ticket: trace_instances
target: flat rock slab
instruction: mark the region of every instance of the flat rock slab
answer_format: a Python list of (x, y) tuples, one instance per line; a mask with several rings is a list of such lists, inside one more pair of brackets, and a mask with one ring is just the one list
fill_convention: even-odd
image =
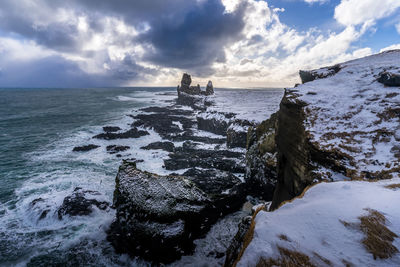
[(111, 140), (118, 139), (137, 138), (148, 135), (150, 134), (148, 132), (144, 130), (140, 130), (135, 127), (125, 132), (119, 133), (107, 132), (99, 134), (93, 137), (93, 138), (100, 139)]
[(78, 146), (73, 148), (73, 151), (76, 152), (86, 152), (100, 147), (99, 145), (89, 144), (90, 145)]

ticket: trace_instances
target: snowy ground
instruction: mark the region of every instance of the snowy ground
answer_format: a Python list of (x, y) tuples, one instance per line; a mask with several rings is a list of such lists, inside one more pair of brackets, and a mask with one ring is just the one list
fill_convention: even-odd
[[(373, 209), (383, 214), (387, 220), (386, 226), (395, 234), (400, 235), (400, 210), (397, 205), (400, 201), (400, 188), (389, 189), (385, 186), (400, 183), (400, 178), (375, 182), (347, 181), (318, 184), (307, 191), (303, 197), (286, 204), (274, 212), (259, 212), (255, 220), (256, 224), (253, 239), (243, 254), (238, 266), (255, 266), (260, 258), (279, 258), (278, 247), (300, 252), (308, 256), (311, 263), (317, 266), (345, 266), (347, 262), (351, 266), (400, 266), (400, 253), (396, 253), (392, 258), (375, 260), (372, 254), (368, 252), (362, 242), (366, 235), (359, 229), (360, 217), (368, 214), (368, 209)], [(400, 249), (400, 238), (395, 238), (393, 242), (394, 246)]]
[[(389, 178), (386, 173), (400, 174), (400, 125), (399, 121), (400, 111), (400, 92), (399, 87), (387, 87), (376, 81), (382, 71), (388, 71), (400, 74), (400, 50), (395, 50), (340, 64), (341, 70), (336, 74), (330, 77), (309, 82), (291, 90), (293, 94), (293, 101), (303, 101), (307, 104), (306, 110), (306, 121), (305, 126), (311, 140), (322, 150), (344, 155), (346, 159), (341, 161), (341, 164), (351, 171), (351, 178), (364, 178), (370, 174), (372, 178)], [(326, 68), (315, 71), (321, 74), (326, 73)]]

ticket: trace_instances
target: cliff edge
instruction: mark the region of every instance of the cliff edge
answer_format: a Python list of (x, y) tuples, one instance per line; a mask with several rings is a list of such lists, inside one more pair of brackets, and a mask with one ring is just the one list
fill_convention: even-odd
[(320, 181), (330, 181), (364, 179), (388, 179), (398, 175), (400, 171), (400, 84), (397, 80), (400, 76), (400, 50), (394, 50), (340, 64), (334, 66), (311, 71), (299, 71), (303, 84), (291, 89), (286, 89), (278, 114), (276, 133), (276, 141), (278, 153), (278, 181), (271, 209), (277, 208), (281, 202), (291, 199), (301, 194), (307, 186)]

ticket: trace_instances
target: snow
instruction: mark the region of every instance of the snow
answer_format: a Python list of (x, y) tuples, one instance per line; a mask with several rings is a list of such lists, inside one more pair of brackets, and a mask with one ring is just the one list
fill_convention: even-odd
[[(359, 223), (359, 217), (369, 214), (366, 209), (374, 209), (384, 214), (388, 221), (387, 227), (396, 234), (400, 235), (400, 210), (396, 203), (400, 203), (400, 189), (387, 189), (387, 185), (400, 183), (400, 179), (397, 177), (390, 180), (384, 180), (377, 182), (355, 181), (345, 181), (330, 183), (320, 183), (309, 189), (304, 196), (284, 205), (273, 212), (261, 211), (256, 215), (254, 236), (237, 266), (255, 266), (260, 258), (277, 258), (279, 254), (277, 246), (300, 252), (309, 256), (311, 262), (318, 266), (326, 266), (315, 253), (331, 262), (335, 266), (343, 266), (343, 260), (352, 263), (352, 266), (400, 266), (400, 253), (395, 254), (392, 258), (374, 260), (373, 255), (368, 252), (361, 242), (364, 238), (364, 233), (356, 226), (347, 228), (340, 220), (351, 223)], [(400, 250), (400, 238), (396, 238), (392, 244)], [(285, 235), (288, 240), (283, 240), (280, 235)]]
[[(335, 75), (304, 84), (289, 90), (298, 97), (291, 99), (295, 101), (299, 100), (305, 102), (306, 119), (305, 127), (310, 137), (310, 141), (319, 145), (322, 150), (331, 151), (337, 151), (349, 155), (354, 161), (353, 167), (350, 161), (340, 163), (348, 169), (355, 170), (358, 176), (362, 176), (361, 172), (378, 172), (387, 171), (399, 174), (399, 159), (395, 152), (395, 147), (399, 145), (399, 129), (400, 92), (399, 87), (387, 87), (376, 81), (382, 71), (388, 71), (400, 74), (400, 50), (383, 53), (340, 64), (342, 69)], [(327, 68), (315, 71), (319, 73), (325, 73)]]

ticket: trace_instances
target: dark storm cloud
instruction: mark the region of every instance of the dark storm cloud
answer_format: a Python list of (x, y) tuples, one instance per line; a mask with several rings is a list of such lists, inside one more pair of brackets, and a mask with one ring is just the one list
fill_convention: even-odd
[[(177, 68), (187, 71), (200, 76), (210, 75), (214, 72), (211, 66), (214, 62), (225, 62), (224, 46), (240, 38), (244, 25), (243, 17), (246, 7), (244, 3), (233, 13), (225, 13), (225, 9), (220, 0), (205, 0), (201, 1), (191, 0), (151, 0), (143, 1), (121, 0), (72, 0), (68, 1), (54, 0), (37, 0), (31, 3), (9, 0), (5, 0), (0, 3), (0, 34), (33, 41), (56, 52), (68, 53), (98, 60), (100, 51), (83, 51), (84, 44), (88, 41), (93, 34), (103, 32), (105, 28), (105, 17), (110, 16), (122, 19), (126, 24), (131, 25), (138, 29), (144, 29), (150, 25), (150, 29), (134, 39), (130, 37), (115, 33), (112, 40), (107, 41), (119, 47), (128, 48), (136, 42), (142, 44), (146, 50), (143, 58), (135, 58), (131, 55), (126, 55), (124, 60), (117, 62), (111, 62), (108, 57), (101, 57), (109, 66), (107, 80), (102, 77), (84, 73), (76, 64), (61, 57), (48, 58), (27, 63), (26, 66), (18, 66), (27, 71), (26, 79), (21, 81), (35, 80), (33, 76), (46, 77), (51, 86), (55, 85), (57, 80), (66, 85), (72, 86), (80, 83), (96, 85), (96, 79), (102, 82), (112, 82), (120, 84), (129, 80), (141, 79), (147, 75), (158, 75), (157, 70), (140, 66), (136, 61), (147, 61), (159, 66)], [(60, 8), (73, 11), (75, 15), (85, 15), (88, 24), (89, 30), (84, 37), (79, 36), (76, 21), (55, 20), (54, 16)], [(18, 72), (16, 65), (3, 67), (2, 80), (9, 83), (12, 79), (5, 80), (6, 75), (13, 75), (11, 68)], [(54, 73), (53, 77), (44, 74), (47, 72)], [(38, 85), (43, 82), (38, 77)], [(19, 84), (18, 79), (14, 79), (15, 83)]]
[(224, 5), (218, 0), (207, 0), (203, 4), (198, 6), (184, 15), (182, 20), (177, 23), (177, 18), (173, 17), (162, 18), (152, 23), (150, 30), (139, 37), (139, 40), (151, 44), (155, 49), (155, 51), (149, 52), (145, 59), (157, 64), (164, 66), (192, 70), (198, 75), (208, 75), (212, 73), (210, 67), (213, 62), (225, 62), (225, 55), (223, 47), (230, 42), (239, 38), (244, 26), (243, 15), (245, 8), (244, 3), (235, 13), (225, 13)]
[(82, 87), (97, 87), (126, 85), (126, 80), (145, 80), (144, 74), (156, 74), (155, 70), (149, 69), (139, 65), (131, 61), (122, 64), (122, 66), (118, 65), (112, 66), (109, 72), (104, 74), (89, 74), (83, 71), (75, 62), (67, 60), (59, 56), (51, 56), (40, 59), (36, 59), (28, 62), (24, 61), (7, 62), (4, 66), (0, 61), (0, 87), (59, 87), (63, 88)]

